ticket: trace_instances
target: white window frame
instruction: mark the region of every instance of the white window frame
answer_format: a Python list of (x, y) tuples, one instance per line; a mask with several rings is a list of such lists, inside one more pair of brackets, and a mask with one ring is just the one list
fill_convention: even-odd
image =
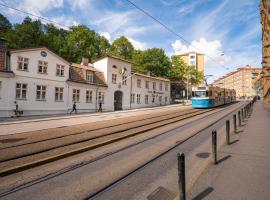
[(30, 58), (18, 56), (17, 65), (17, 70), (24, 71), (28, 71), (29, 59)]
[(86, 81), (93, 83), (94, 79), (94, 73), (92, 71), (88, 70), (86, 70)]
[(63, 87), (55, 87), (55, 101), (58, 102), (62, 102), (63, 101), (64, 89)]
[(140, 100), (142, 99), (140, 97), (142, 96), (139, 94), (137, 94), (137, 99), (136, 97), (137, 101), (137, 104), (140, 104), (142, 102)]
[(153, 90), (156, 90), (156, 82), (153, 82)]
[(37, 85), (36, 90), (36, 100), (39, 101), (45, 101), (46, 99), (46, 88), (48, 88), (44, 85)]
[(149, 81), (145, 81), (145, 88), (148, 89), (149, 89)]
[(65, 70), (65, 66), (63, 65), (57, 64), (56, 67), (56, 76), (63, 77), (65, 76), (64, 72)]
[(133, 92), (131, 95), (131, 103), (134, 104), (135, 102), (135, 94)]
[(168, 91), (168, 83), (166, 83), (165, 86), (165, 91)]
[[(41, 74), (47, 74), (48, 64), (48, 62), (39, 60), (38, 63), (38, 73)], [(41, 72), (40, 70), (41, 68)]]
[(137, 79), (137, 88), (141, 88), (141, 81), (142, 83), (141, 79)]
[(93, 97), (93, 91), (91, 90), (86, 90), (86, 103), (92, 103)]
[(99, 92), (98, 94), (98, 98), (99, 102), (104, 103), (105, 95), (105, 93), (103, 92)]
[(117, 83), (117, 74), (112, 74), (112, 83), (115, 84)]
[(73, 89), (72, 92), (72, 102), (77, 102), (75, 103), (79, 102), (80, 98), (80, 89)]
[(148, 104), (149, 102), (149, 95), (145, 95), (145, 104)]
[[(23, 83), (16, 83), (16, 87), (15, 98), (18, 100), (26, 100), (27, 98), (27, 84)], [(24, 93), (25, 90), (25, 95)]]
[(161, 83), (159, 83), (159, 90), (162, 91), (163, 89), (163, 84)]

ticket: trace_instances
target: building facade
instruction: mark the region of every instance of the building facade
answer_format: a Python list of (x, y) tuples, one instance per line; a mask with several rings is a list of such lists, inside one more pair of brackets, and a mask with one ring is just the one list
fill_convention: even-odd
[(205, 69), (204, 62), (204, 54), (202, 54), (195, 52), (186, 52), (188, 53), (180, 54), (179, 56), (186, 64), (191, 65), (196, 67), (196, 70), (204, 73), (204, 67)]
[(255, 68), (248, 65), (247, 66), (239, 68), (235, 71), (230, 73), (216, 80), (211, 85), (216, 86), (229, 89), (234, 89), (236, 92), (236, 97), (239, 99), (245, 99), (250, 98), (256, 96), (259, 92), (254, 85), (254, 82), (257, 78), (261, 71), (261, 68)]
[[(2, 44), (0, 48), (0, 117), (4, 117), (13, 116), (17, 104), (19, 110), (23, 111), (23, 115), (35, 115), (52, 114), (69, 113), (75, 102), (78, 112), (96, 112), (101, 104), (103, 111), (109, 111), (166, 105), (170, 103), (170, 81), (166, 79), (131, 72), (131, 63), (122, 59), (112, 56), (108, 56), (93, 63), (89, 63), (85, 57), (80, 64), (74, 63), (70, 63), (45, 47), (25, 49), (9, 50)], [(150, 86), (151, 84), (156, 85), (155, 88)]]
[(261, 0), (260, 3), (260, 12), (262, 31), (262, 65), (263, 69), (262, 74), (262, 78), (263, 94), (264, 104), (266, 108), (270, 109), (270, 1), (268, 0)]

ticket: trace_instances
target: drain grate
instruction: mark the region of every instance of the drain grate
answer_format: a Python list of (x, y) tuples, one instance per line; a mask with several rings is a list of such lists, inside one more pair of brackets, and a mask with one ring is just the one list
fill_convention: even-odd
[(174, 193), (161, 186), (160, 186), (147, 197), (148, 200), (172, 200), (177, 196)]
[(207, 152), (204, 152), (196, 154), (197, 157), (202, 158), (208, 158), (210, 155), (211, 154)]

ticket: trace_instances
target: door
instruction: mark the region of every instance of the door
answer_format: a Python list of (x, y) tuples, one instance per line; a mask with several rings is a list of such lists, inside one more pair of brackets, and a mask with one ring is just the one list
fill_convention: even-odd
[(115, 91), (114, 96), (114, 109), (115, 111), (120, 110), (122, 110), (122, 106), (123, 92), (121, 91)]

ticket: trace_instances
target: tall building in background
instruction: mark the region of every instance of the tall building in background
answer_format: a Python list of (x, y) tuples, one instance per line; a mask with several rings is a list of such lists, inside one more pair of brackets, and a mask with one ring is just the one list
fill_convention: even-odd
[(255, 85), (254, 87), (254, 83), (258, 76), (261, 72), (261, 68), (255, 68), (248, 65), (247, 66), (239, 68), (235, 71), (231, 72), (224, 76), (216, 80), (211, 85), (216, 86), (229, 89), (234, 89), (236, 92), (236, 97), (240, 99), (245, 99), (253, 97), (259, 95), (259, 91), (257, 91)]
[(266, 108), (270, 109), (270, 0), (261, 0), (260, 3), (260, 13), (261, 17), (262, 33), (262, 65), (263, 69), (262, 74), (263, 96), (264, 100), (264, 104)]
[(188, 53), (180, 54), (179, 56), (182, 60), (189, 65), (192, 65), (196, 67), (197, 71), (199, 71), (204, 73), (204, 54), (202, 54), (195, 52), (186, 52)]

